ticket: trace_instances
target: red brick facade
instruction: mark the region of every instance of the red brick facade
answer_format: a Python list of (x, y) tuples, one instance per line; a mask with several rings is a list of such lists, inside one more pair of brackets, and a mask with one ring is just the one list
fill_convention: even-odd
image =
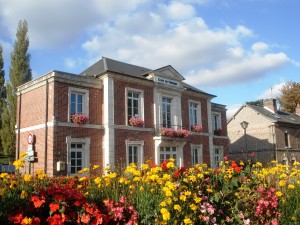
[[(162, 90), (163, 86), (156, 89), (153, 80), (133, 78), (118, 74), (106, 74), (107, 77), (87, 77), (54, 71), (41, 77), (20, 86), (18, 90), (18, 104), (16, 134), (17, 138), (17, 157), (28, 149), (27, 136), (31, 133), (35, 138), (34, 148), (35, 156), (31, 164), (31, 173), (40, 168), (50, 175), (60, 175), (73, 174), (72, 165), (88, 167), (92, 165), (100, 165), (101, 169), (114, 160), (114, 166), (126, 166), (129, 161), (129, 154), (139, 154), (140, 162), (145, 163), (147, 159), (159, 163), (160, 151), (169, 146), (174, 146), (179, 149), (180, 163), (188, 167), (192, 165), (193, 152), (192, 147), (201, 148), (201, 162), (209, 164), (213, 163), (214, 146), (222, 147), (222, 156), (227, 154), (227, 148), (228, 142), (226, 124), (226, 111), (225, 106), (210, 103), (212, 96), (191, 90), (175, 91), (166, 86), (166, 90), (170, 90), (180, 98), (179, 128), (190, 130), (189, 108), (190, 100), (200, 104), (201, 123), (203, 127), (202, 133), (191, 132), (191, 137), (187, 139), (175, 139), (161, 137), (159, 130), (160, 124), (156, 124), (156, 117), (161, 115), (157, 101), (158, 97), (156, 90)], [(127, 90), (137, 90), (143, 93), (143, 111), (144, 127), (132, 127), (127, 124)], [(84, 97), (84, 103), (88, 103), (88, 123), (83, 125), (76, 125), (70, 121), (70, 94), (73, 90), (82, 92)], [(211, 126), (211, 111), (220, 112), (224, 133), (221, 137), (214, 135)], [(60, 161), (66, 164), (66, 169), (58, 172), (56, 164)], [(107, 120), (107, 112), (112, 115), (113, 120)], [(105, 100), (110, 95), (114, 96), (112, 100)], [(141, 153), (134, 152), (136, 146)], [(113, 84), (109, 88), (106, 84)], [(81, 153), (77, 156), (77, 149)], [(80, 161), (79, 165), (75, 159)]]

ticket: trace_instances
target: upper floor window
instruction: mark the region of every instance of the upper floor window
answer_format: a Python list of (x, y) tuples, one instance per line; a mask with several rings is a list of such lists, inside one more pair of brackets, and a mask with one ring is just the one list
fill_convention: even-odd
[(190, 128), (193, 129), (191, 128), (195, 125), (201, 125), (201, 117), (200, 102), (194, 102), (190, 101), (189, 104), (189, 114)]
[(221, 117), (220, 113), (217, 113), (213, 112), (212, 115), (212, 125), (213, 131), (215, 131), (221, 129)]
[(162, 100), (162, 126), (164, 127), (171, 128), (171, 98), (169, 98), (163, 97)]
[(72, 114), (84, 114), (88, 116), (89, 112), (89, 90), (71, 87), (69, 87), (69, 122)]
[(129, 88), (126, 89), (127, 99), (127, 123), (128, 123), (130, 118), (133, 117), (138, 117), (143, 119), (143, 91), (141, 90)]

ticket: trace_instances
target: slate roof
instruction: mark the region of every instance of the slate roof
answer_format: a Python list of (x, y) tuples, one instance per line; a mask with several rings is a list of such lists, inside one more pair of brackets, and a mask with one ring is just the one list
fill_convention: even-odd
[(253, 109), (262, 115), (263, 115), (268, 118), (273, 122), (278, 123), (287, 123), (291, 124), (300, 125), (300, 116), (297, 115), (293, 113), (291, 113), (280, 111), (275, 112), (275, 113), (263, 107), (247, 104), (247, 106)]
[[(81, 71), (80, 75), (87, 76), (97, 76), (102, 74), (106, 72), (112, 72), (129, 76), (131, 76), (142, 79), (149, 80), (144, 76), (147, 74), (155, 70), (150, 69), (143, 67), (138, 66), (122, 62), (104, 57), (101, 57), (103, 58), (82, 72)], [(183, 87), (189, 90), (207, 95), (211, 97), (216, 97), (215, 95), (209, 94), (183, 82)]]

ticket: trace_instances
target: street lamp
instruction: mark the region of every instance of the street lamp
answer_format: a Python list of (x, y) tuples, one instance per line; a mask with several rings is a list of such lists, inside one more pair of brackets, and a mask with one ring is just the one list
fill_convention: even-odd
[(244, 121), (240, 123), (241, 127), (244, 129), (244, 133), (245, 145), (246, 159), (248, 163), (248, 156), (247, 143), (246, 130), (248, 126), (249, 123), (245, 121)]

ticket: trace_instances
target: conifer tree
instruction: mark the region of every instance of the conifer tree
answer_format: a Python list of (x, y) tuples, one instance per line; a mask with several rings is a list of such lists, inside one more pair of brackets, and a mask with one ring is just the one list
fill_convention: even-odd
[(2, 121), (2, 128), (0, 133), (4, 152), (7, 155), (14, 155), (16, 148), (15, 126), (16, 122), (17, 95), (17, 87), (28, 81), (32, 80), (32, 72), (30, 66), (30, 55), (27, 51), (29, 46), (29, 39), (27, 35), (28, 31), (28, 26), (26, 20), (22, 21), (19, 21), (17, 30), (16, 35), (16, 39), (14, 45), (14, 49), (11, 55), (11, 63), (9, 71), (9, 75), (10, 81), (6, 86), (6, 91), (7, 95), (6, 104), (3, 108), (3, 113), (1, 117)]
[[(5, 82), (5, 78), (4, 63), (2, 53), (3, 53), (3, 49), (0, 43), (0, 115), (2, 115), (3, 111), (4, 101), (5, 97), (6, 97), (4, 84)], [(1, 141), (1, 138), (0, 141), (0, 153), (4, 154), (3, 153), (3, 149)], [(0, 131), (2, 128), (2, 122), (0, 118)]]

